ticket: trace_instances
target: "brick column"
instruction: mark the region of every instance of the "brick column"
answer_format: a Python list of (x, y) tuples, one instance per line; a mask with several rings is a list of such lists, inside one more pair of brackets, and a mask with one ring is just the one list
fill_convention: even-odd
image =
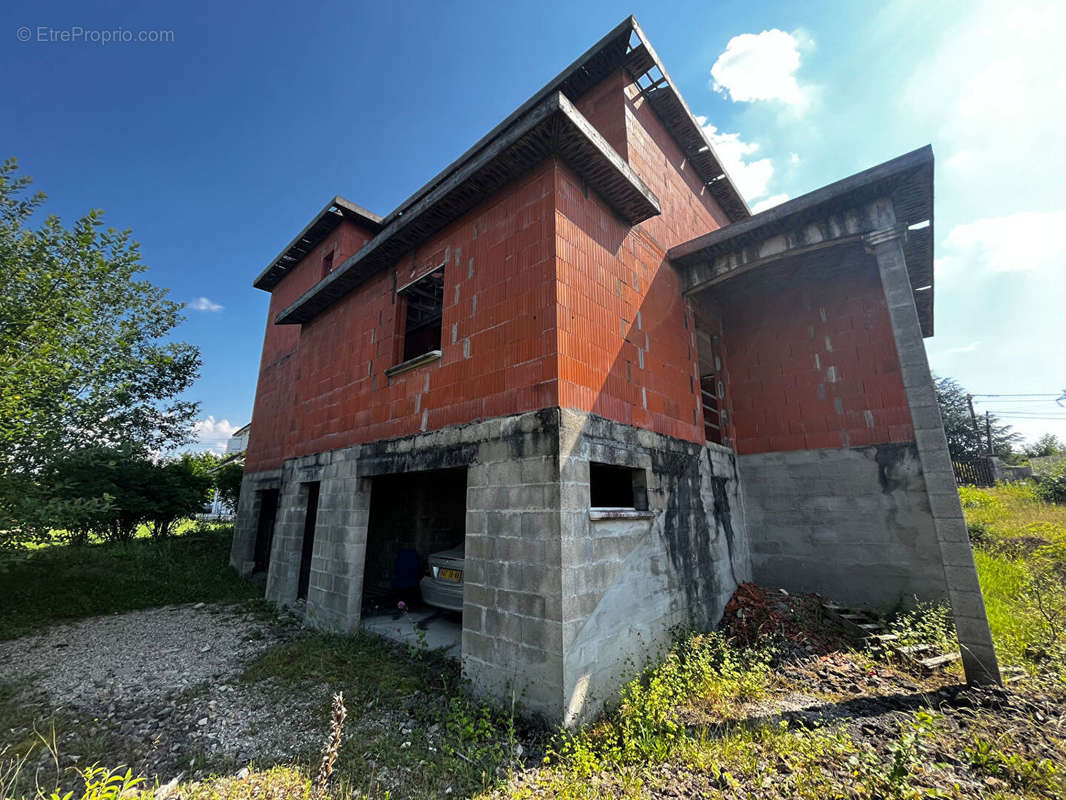
[(911, 412), (918, 451), (935, 526), (950, 602), (952, 607), (967, 681), (976, 684), (1000, 684), (1000, 674), (971, 548), (952, 469), (946, 438), (926, 354), (902, 245), (906, 231), (896, 226), (893, 206), (887, 200), (878, 205), (878, 217), (883, 229), (864, 236), (868, 249), (876, 258), (889, 310), (903, 381)]

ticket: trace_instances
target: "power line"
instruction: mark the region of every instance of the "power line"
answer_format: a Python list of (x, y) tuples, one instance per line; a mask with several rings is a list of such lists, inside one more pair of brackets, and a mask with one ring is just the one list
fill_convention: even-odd
[(1057, 398), (1062, 397), (1062, 393), (1017, 393), (1013, 394), (1009, 393), (989, 394), (982, 394), (974, 393), (970, 395), (975, 398), (980, 397), (1041, 397)]
[(1013, 415), (1006, 415), (1001, 417), (997, 414), (997, 419), (1012, 420), (1020, 421), (1025, 420), (1050, 421), (1059, 421), (1066, 422), (1066, 416), (1035, 416)]

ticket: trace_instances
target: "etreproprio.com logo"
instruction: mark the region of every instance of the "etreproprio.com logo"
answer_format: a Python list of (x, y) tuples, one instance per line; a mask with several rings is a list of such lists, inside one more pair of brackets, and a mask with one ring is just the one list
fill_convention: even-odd
[(171, 43), (175, 41), (174, 30), (135, 30), (123, 28), (89, 28), (81, 26), (58, 27), (46, 26), (19, 26), (16, 31), (16, 40), (26, 43), (84, 43), (105, 45), (138, 43), (145, 44)]

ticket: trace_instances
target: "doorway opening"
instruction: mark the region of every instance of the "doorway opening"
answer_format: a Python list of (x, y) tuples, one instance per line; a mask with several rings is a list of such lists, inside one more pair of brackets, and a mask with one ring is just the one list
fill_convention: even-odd
[(267, 489), (258, 492), (258, 515), (253, 560), (253, 575), (268, 572), (279, 496), (279, 489)]
[(304, 528), (302, 540), (301, 556), (297, 594), (297, 600), (306, 600), (309, 587), (314, 545), (314, 538), (318, 507), (320, 486), (320, 482), (304, 483), (302, 489), (306, 494), (307, 501)]

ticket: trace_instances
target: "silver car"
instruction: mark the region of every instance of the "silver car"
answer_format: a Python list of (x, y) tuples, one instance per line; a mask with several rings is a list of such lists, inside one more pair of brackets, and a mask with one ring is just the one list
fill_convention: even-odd
[(465, 553), (465, 545), (460, 545), (451, 549), (430, 554), (427, 560), (427, 574), (421, 581), (420, 586), (423, 601), (429, 605), (453, 611), (463, 612), (463, 576)]

